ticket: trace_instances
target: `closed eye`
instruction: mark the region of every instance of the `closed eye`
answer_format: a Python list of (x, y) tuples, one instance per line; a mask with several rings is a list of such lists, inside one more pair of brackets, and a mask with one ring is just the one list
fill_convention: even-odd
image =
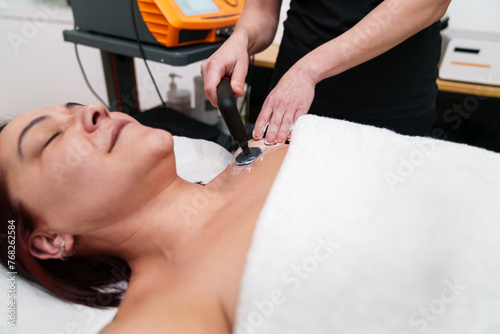
[(52, 135), (44, 145), (42, 148), (42, 150), (49, 145), (51, 141), (55, 139), (57, 136), (61, 134), (61, 132), (57, 132), (53, 135)]

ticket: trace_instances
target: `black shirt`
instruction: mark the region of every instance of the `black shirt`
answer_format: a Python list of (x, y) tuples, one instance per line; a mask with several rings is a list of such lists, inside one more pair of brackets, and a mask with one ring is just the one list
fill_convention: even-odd
[[(441, 47), (440, 23), (437, 22), (392, 49), (373, 59), (335, 76), (324, 80), (317, 84), (315, 92), (315, 99), (309, 112), (316, 114), (341, 118), (354, 117), (373, 119), (393, 119), (417, 116), (429, 112), (434, 108), (437, 91), (436, 81)], [(284, 73), (303, 56), (312, 50), (338, 36), (352, 27), (383, 1), (376, 0), (293, 0), (288, 13), (288, 17), (284, 23), (284, 33), (271, 84), (273, 88)], [(392, 29), (399, 29), (395, 25)]]

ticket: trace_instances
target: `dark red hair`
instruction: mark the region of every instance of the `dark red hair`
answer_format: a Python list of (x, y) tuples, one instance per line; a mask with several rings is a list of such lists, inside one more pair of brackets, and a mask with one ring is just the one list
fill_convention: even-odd
[[(66, 261), (56, 260), (40, 260), (32, 256), (28, 250), (28, 241), (36, 222), (35, 216), (21, 203), (13, 203), (12, 199), (7, 188), (6, 178), (0, 167), (0, 262), (10, 271), (16, 271), (19, 276), (39, 286), (54, 296), (67, 301), (93, 307), (114, 307), (119, 305), (126, 288), (123, 284), (116, 284), (120, 282), (129, 282), (131, 271), (126, 262), (120, 258), (108, 256), (97, 256), (87, 257), (75, 255)], [(15, 263), (15, 268), (9, 268), (8, 263), (9, 257), (9, 245), (12, 254), (13, 246), (15, 246), (15, 259), (10, 261)], [(15, 228), (10, 227), (10, 230), (15, 230), (15, 244), (8, 233), (10, 220)]]

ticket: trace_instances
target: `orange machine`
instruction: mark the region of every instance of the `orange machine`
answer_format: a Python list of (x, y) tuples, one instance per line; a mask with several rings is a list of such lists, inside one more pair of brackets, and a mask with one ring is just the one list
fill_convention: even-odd
[(146, 25), (151, 33), (159, 43), (168, 47), (173, 47), (204, 42), (213, 42), (221, 40), (228, 37), (232, 31), (243, 9), (244, 4), (244, 0), (137, 0), (139, 10)]

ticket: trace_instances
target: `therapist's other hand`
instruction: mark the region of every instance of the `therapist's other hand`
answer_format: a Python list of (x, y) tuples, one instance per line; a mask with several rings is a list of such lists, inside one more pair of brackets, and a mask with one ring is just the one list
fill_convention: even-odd
[(253, 138), (257, 140), (262, 139), (267, 125), (269, 124), (264, 142), (269, 145), (273, 145), (277, 143), (283, 143), (290, 138), (292, 126), (300, 116), (307, 114), (314, 98), (315, 82), (306, 75), (298, 71), (294, 71), (293, 66), (281, 79), (266, 99), (254, 127)]
[(249, 56), (247, 48), (247, 43), (238, 36), (233, 35), (210, 57), (201, 64), (201, 74), (204, 79), (204, 90), (207, 98), (213, 106), (217, 107), (217, 87), (220, 83), (223, 77), (228, 77), (231, 81), (231, 86), (234, 94), (239, 97), (244, 96), (244, 90), (245, 78), (247, 74), (249, 62)]

